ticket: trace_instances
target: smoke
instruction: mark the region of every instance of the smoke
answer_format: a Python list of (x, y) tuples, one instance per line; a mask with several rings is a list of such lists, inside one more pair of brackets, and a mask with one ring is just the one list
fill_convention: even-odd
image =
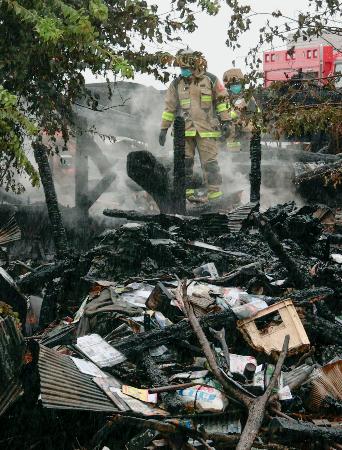
[[(87, 148), (91, 156), (102, 153), (108, 161), (108, 169), (115, 171), (116, 178), (108, 189), (99, 198), (90, 209), (90, 215), (103, 217), (102, 213), (104, 208), (129, 209), (148, 211), (157, 208), (153, 201), (127, 176), (126, 161), (129, 152), (135, 150), (149, 150), (172, 172), (173, 148), (173, 139), (171, 130), (169, 130), (165, 147), (160, 147), (158, 140), (162, 112), (164, 107), (164, 96), (165, 92), (134, 83), (120, 82), (113, 85), (113, 97), (109, 100), (106, 83), (88, 86), (100, 96), (99, 111), (92, 111), (85, 106), (76, 108), (77, 114), (87, 121), (87, 128), (97, 130)], [(296, 193), (291, 179), (295, 157), (291, 149), (271, 149), (264, 145), (262, 155), (262, 174), (261, 203), (263, 208), (291, 200), (302, 201)], [(240, 192), (241, 203), (249, 202), (249, 179), (250, 163), (248, 151), (235, 153), (229, 152), (222, 143), (219, 158), (219, 162), (223, 179), (223, 191), (228, 197)], [(72, 137), (68, 150), (52, 157), (51, 161), (58, 200), (63, 206), (75, 207), (75, 143)], [(32, 188), (27, 180), (21, 179), (26, 188), (25, 195), (21, 197), (25, 203), (29, 202), (44, 201), (44, 194), (42, 188), (38, 189)], [(95, 157), (88, 157), (89, 192), (93, 189), (103, 176), (94, 161)], [(197, 154), (194, 171), (202, 172)], [(33, 153), (29, 148), (30, 159), (34, 162)], [(116, 142), (111, 138), (116, 137)]]

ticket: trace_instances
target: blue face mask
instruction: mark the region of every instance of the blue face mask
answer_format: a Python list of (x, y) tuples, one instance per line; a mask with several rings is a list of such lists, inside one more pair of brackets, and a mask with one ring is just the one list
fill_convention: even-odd
[(181, 68), (181, 76), (185, 78), (188, 78), (192, 76), (192, 72), (191, 69), (187, 68)]
[(242, 85), (240, 84), (234, 84), (230, 86), (229, 89), (232, 93), (236, 95), (241, 93), (242, 89)]

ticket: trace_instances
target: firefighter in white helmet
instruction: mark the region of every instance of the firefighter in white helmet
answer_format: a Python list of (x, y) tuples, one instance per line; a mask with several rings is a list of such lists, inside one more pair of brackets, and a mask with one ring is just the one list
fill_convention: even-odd
[(245, 84), (244, 80), (244, 76), (241, 69), (233, 68), (226, 71), (223, 76), (223, 81), (228, 92), (230, 109), (229, 111), (231, 119), (234, 125), (230, 135), (226, 142), (228, 150), (233, 151), (248, 150), (252, 131), (253, 130), (252, 119), (255, 113), (261, 113), (253, 96), (246, 102), (244, 95), (244, 88)]
[(229, 133), (229, 122), (230, 118), (227, 103), (227, 92), (222, 82), (215, 76), (206, 71), (207, 63), (202, 54), (188, 49), (178, 51), (175, 61), (175, 65), (180, 68), (180, 75), (170, 85), (167, 91), (165, 101), (165, 107), (162, 117), (161, 129), (159, 138), (160, 146), (164, 145), (168, 128), (172, 125), (176, 115), (182, 115), (185, 120), (185, 139), (186, 195), (189, 200), (197, 200), (197, 193), (193, 186), (193, 173), (194, 159), (196, 147), (199, 155), (207, 191), (205, 199), (210, 201), (218, 199), (223, 195), (221, 188), (222, 178), (218, 162), (218, 144), (217, 139), (223, 134), (227, 137)]

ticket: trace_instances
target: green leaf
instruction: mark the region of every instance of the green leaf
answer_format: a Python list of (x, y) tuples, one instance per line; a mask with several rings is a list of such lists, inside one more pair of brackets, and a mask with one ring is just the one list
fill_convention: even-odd
[(51, 18), (45, 17), (47, 18), (40, 18), (36, 24), (35, 28), (41, 38), (45, 41), (50, 42), (48, 41), (56, 42), (60, 39), (63, 34), (63, 30), (59, 27), (59, 23), (58, 19)]
[(106, 5), (104, 4), (102, 0), (90, 0), (89, 6), (90, 14), (95, 18), (101, 21), (102, 22), (107, 22), (108, 18), (108, 9)]

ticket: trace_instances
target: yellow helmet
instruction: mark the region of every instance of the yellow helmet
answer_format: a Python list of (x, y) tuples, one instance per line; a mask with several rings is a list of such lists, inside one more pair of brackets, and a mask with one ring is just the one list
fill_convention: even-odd
[(230, 84), (243, 81), (244, 76), (241, 70), (241, 69), (236, 68), (232, 68), (224, 72), (223, 78), (223, 82), (226, 84)]

